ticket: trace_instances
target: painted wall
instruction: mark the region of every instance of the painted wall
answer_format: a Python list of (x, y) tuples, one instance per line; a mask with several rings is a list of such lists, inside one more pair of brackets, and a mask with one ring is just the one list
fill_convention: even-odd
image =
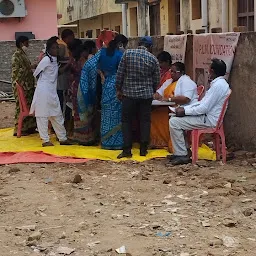
[[(195, 30), (202, 29), (202, 19), (198, 19), (194, 20), (192, 18), (192, 0), (182, 0), (181, 3), (181, 30), (185, 32), (188, 30), (192, 30), (195, 34)], [(210, 32), (212, 28), (217, 28), (222, 27), (222, 0), (208, 0), (209, 25)], [(227, 19), (228, 27), (229, 31), (233, 31), (233, 28), (237, 26), (237, 0), (226, 0), (229, 2), (228, 7), (228, 21)]]
[(137, 13), (138, 10), (137, 3), (133, 2), (129, 2), (128, 5), (127, 15), (128, 31), (128, 36), (133, 37), (138, 36), (138, 30)]
[(105, 28), (108, 28), (114, 31), (116, 26), (120, 26), (120, 30), (122, 34), (122, 14), (120, 13), (106, 13), (108, 14), (101, 15), (88, 19), (79, 20), (78, 22), (79, 24), (79, 31), (81, 37), (81, 35), (82, 31), (85, 35), (87, 30), (91, 30), (93, 31), (92, 36), (94, 38), (96, 38), (96, 29), (100, 29), (101, 30)]
[(36, 39), (47, 39), (52, 36), (57, 34), (57, 19), (56, 0), (25, 0), (28, 15), (20, 20), (15, 18), (11, 18), (0, 20), (0, 41), (7, 40), (15, 40), (15, 32), (31, 32), (35, 35)]
[(108, 13), (121, 12), (122, 8), (120, 4), (115, 4), (115, 0), (74, 0), (70, 2), (69, 0), (57, 0), (57, 9), (59, 14), (62, 14), (62, 18), (57, 22), (60, 24), (67, 24), (75, 21), (82, 20), (98, 16), (104, 14)]

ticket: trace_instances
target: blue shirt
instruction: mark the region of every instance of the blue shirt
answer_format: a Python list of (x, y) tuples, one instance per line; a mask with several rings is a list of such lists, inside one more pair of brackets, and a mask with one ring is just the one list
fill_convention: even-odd
[(107, 55), (107, 48), (102, 48), (99, 62), (99, 69), (103, 72), (105, 76), (111, 76), (116, 74), (118, 69), (119, 64), (122, 58), (123, 54), (120, 50), (115, 50), (113, 55), (111, 56)]

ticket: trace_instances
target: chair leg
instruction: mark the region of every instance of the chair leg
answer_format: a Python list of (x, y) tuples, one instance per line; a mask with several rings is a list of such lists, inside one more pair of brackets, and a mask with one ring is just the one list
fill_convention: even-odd
[(192, 137), (191, 135), (192, 139), (192, 164), (196, 164), (196, 163), (198, 160), (198, 156), (199, 140), (199, 135), (198, 131), (192, 131)]
[(220, 149), (221, 145), (220, 144), (220, 135), (217, 133), (214, 134), (215, 138), (215, 144), (216, 156), (216, 160), (219, 161), (220, 161), (220, 156), (221, 156), (220, 152), (221, 154)]
[(18, 120), (17, 135), (18, 138), (22, 137), (21, 136), (22, 131), (23, 119), (24, 118), (23, 115), (20, 114)]
[(226, 164), (227, 153), (225, 139), (225, 135), (223, 134), (221, 134), (221, 142), (222, 146), (221, 144), (222, 154), (222, 160), (223, 164)]

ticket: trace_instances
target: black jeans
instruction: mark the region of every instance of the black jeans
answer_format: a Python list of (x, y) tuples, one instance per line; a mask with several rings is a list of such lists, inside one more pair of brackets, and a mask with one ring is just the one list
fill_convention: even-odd
[(132, 148), (132, 122), (137, 113), (139, 114), (140, 128), (140, 142), (141, 150), (146, 150), (148, 147), (150, 139), (151, 116), (151, 111), (152, 99), (137, 99), (124, 97), (122, 101), (122, 129), (124, 142), (123, 146), (123, 150), (126, 152), (130, 152)]

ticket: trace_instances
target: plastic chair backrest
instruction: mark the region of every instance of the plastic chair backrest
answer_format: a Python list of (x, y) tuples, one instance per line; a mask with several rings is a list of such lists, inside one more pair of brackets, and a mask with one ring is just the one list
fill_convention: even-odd
[(198, 100), (200, 101), (201, 100), (205, 89), (204, 85), (199, 85), (197, 88), (197, 92), (199, 97)]
[(27, 113), (28, 115), (29, 111), (28, 106), (27, 107), (27, 102), (25, 96), (24, 91), (21, 85), (17, 82), (16, 83), (17, 88), (19, 103), (20, 107), (20, 111), (23, 112)]
[(223, 122), (225, 114), (227, 109), (230, 96), (231, 96), (232, 91), (230, 88), (230, 91), (227, 97), (224, 102), (221, 113), (218, 120), (216, 128), (219, 129), (221, 126)]

